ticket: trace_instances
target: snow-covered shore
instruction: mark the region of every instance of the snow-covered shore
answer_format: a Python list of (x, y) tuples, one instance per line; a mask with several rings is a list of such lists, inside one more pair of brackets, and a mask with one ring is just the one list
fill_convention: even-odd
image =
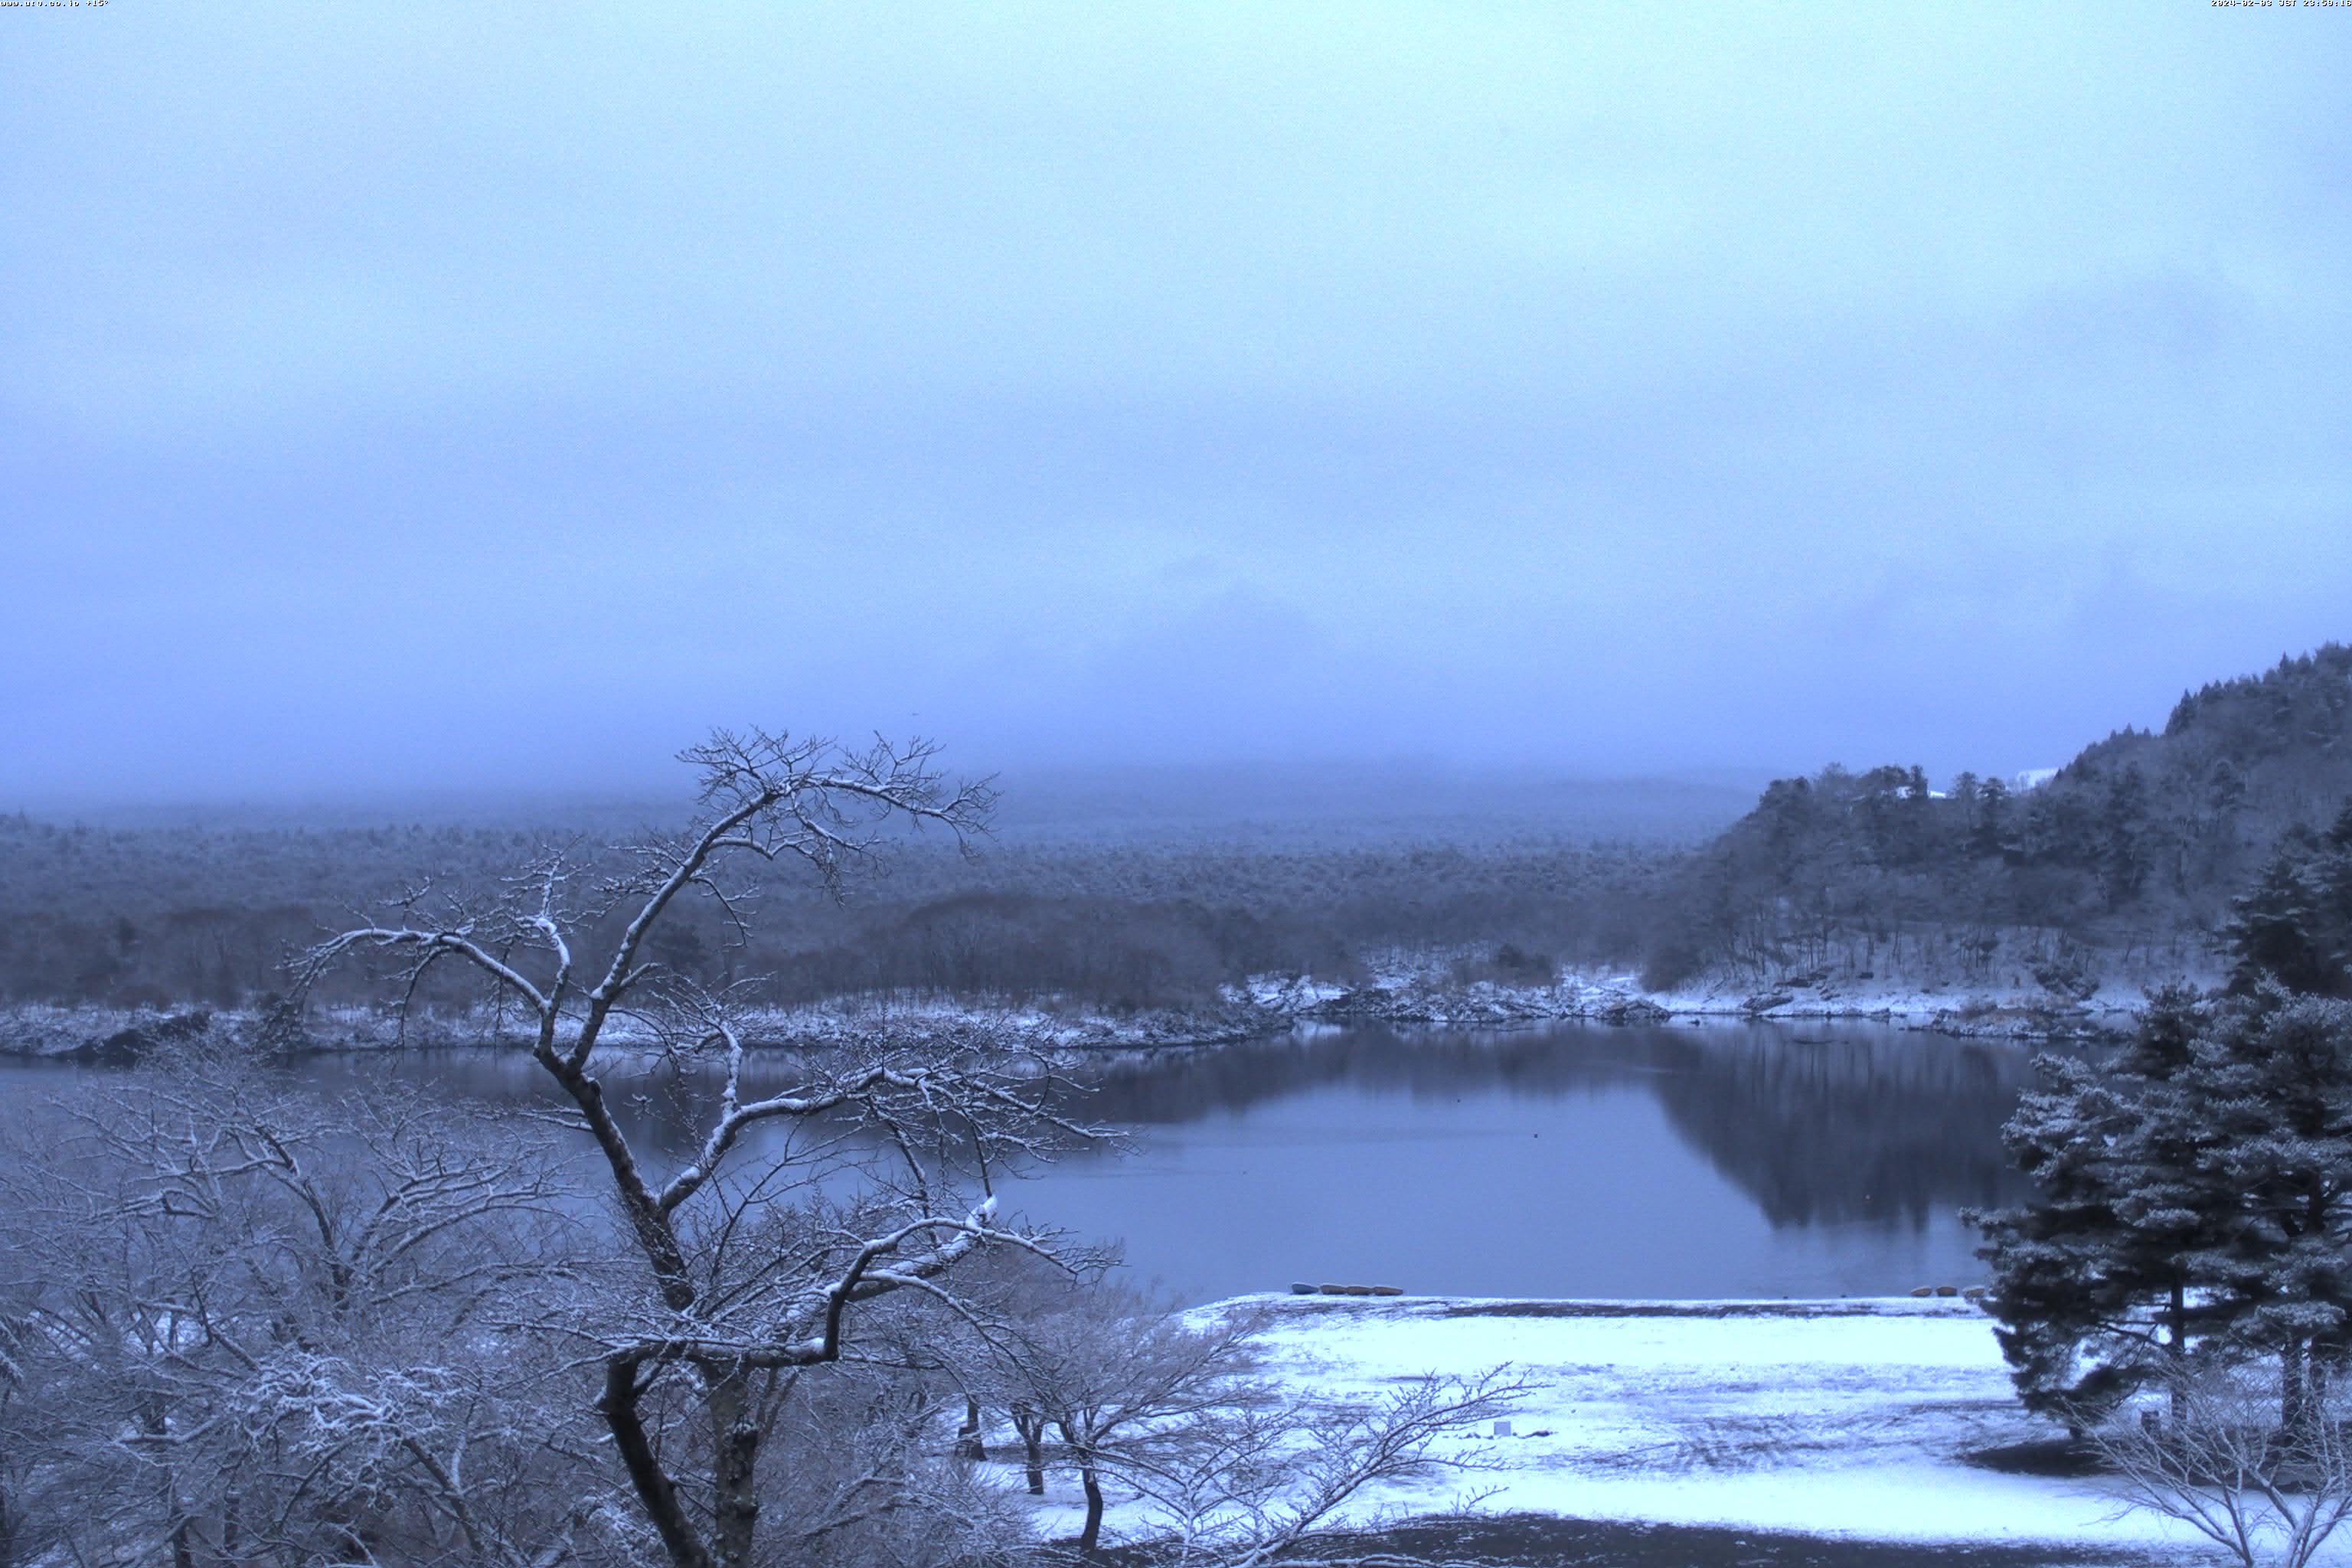
[[(1933, 1542), (2061, 1542), (2081, 1547), (2185, 1552), (2198, 1539), (2172, 1521), (2121, 1509), (2101, 1482), (2007, 1473), (1970, 1462), (1969, 1454), (2056, 1436), (2017, 1405), (1987, 1317), (1967, 1301), (1900, 1298), (1819, 1301), (1544, 1301), (1411, 1297), (1384, 1299), (1269, 1296), (1198, 1309), (1203, 1314), (1247, 1305), (1273, 1315), (1265, 1342), (1273, 1373), (1312, 1399), (1366, 1401), (1423, 1373), (1473, 1373), (1503, 1363), (1530, 1386), (1507, 1434), (1458, 1440), (1459, 1448), (1498, 1463), (1493, 1473), (1445, 1478), (1371, 1498), (1367, 1506), (1408, 1514), (1443, 1513), (1465, 1487), (1497, 1488), (1485, 1507), (1587, 1519), (1717, 1525), (1874, 1540)], [(1075, 1487), (1056, 1477), (1040, 1523), (1055, 1529)], [(1113, 1512), (1111, 1525), (1149, 1531), (1149, 1521)]]
[[(2061, 999), (2034, 987), (1838, 985), (1800, 979), (1764, 985), (1720, 980), (1665, 992), (1647, 991), (1630, 974), (1570, 974), (1530, 984), (1460, 977), (1460, 954), (1386, 954), (1354, 985), (1299, 975), (1262, 975), (1226, 988), (1216, 1003), (1117, 1012), (1062, 999), (846, 998), (752, 1014), (749, 1031), (758, 1043), (780, 1047), (814, 1047), (887, 1029), (915, 1033), (980, 1028), (1031, 1048), (1071, 1052), (1208, 1046), (1271, 1037), (1305, 1025), (1380, 1023), (1488, 1029), (1577, 1021), (1617, 1025), (1692, 1021), (1874, 1020), (1903, 1028), (2024, 1040), (2078, 1037), (2121, 1026), (2143, 999), (2137, 986), (2114, 986), (2078, 999)], [(203, 1033), (254, 1038), (269, 1031), (268, 1021), (251, 1011), (21, 1005), (0, 1009), (0, 1055), (129, 1059), (168, 1039)], [(514, 1014), (420, 1012), (404, 1021), (382, 1006), (311, 1008), (287, 1044), (311, 1050), (437, 1047), (488, 1043), (518, 1027)]]
[(1657, 1023), (1677, 1018), (1737, 1020), (1864, 1019), (1958, 1035), (2041, 1039), (2093, 1034), (2126, 1017), (2144, 999), (2137, 986), (2108, 987), (2077, 998), (2061, 998), (2035, 985), (1832, 984), (1818, 978), (1794, 977), (1766, 983), (1716, 977), (1668, 991), (1646, 990), (1632, 973), (1569, 975), (1538, 985), (1459, 979), (1446, 955), (1391, 955), (1358, 987), (1281, 976), (1253, 979), (1244, 994), (1265, 1010), (1317, 1021), (1379, 1020), (1475, 1028), (1568, 1019), (1619, 1024)]

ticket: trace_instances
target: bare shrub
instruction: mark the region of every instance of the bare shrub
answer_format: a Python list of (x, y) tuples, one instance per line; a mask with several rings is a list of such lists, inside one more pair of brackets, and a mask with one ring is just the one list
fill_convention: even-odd
[(2292, 1426), (2282, 1426), (2275, 1382), (2242, 1366), (2201, 1370), (2181, 1384), (2168, 1414), (2154, 1408), (2128, 1409), (2091, 1438), (2106, 1466), (2119, 1478), (2127, 1503), (2186, 1523), (2246, 1568), (2304, 1568), (2352, 1510), (2352, 1435), (2341, 1398), (2323, 1397)]

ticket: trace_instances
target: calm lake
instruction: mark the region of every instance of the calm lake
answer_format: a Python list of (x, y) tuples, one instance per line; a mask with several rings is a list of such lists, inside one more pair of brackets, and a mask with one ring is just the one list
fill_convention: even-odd
[[(1191, 1302), (1310, 1280), (1394, 1284), (1417, 1293), (1561, 1297), (1806, 1297), (1888, 1294), (1982, 1278), (1960, 1208), (2014, 1201), (2022, 1189), (2004, 1162), (1998, 1131), (2031, 1074), (2024, 1048), (1865, 1026), (1671, 1026), (1650, 1027), (1567, 1026), (1490, 1033), (1370, 1027), (1321, 1030), (1274, 1042), (1160, 1054), (1108, 1068), (1090, 1111), (1130, 1131), (1131, 1152), (1082, 1154), (1031, 1176), (1006, 1198), (1033, 1219), (1099, 1239), (1122, 1239), (1134, 1274)], [(339, 1089), (387, 1075), (466, 1098), (523, 1105), (546, 1099), (532, 1065), (518, 1055), (447, 1051), (306, 1061), (297, 1074)], [(60, 1074), (107, 1069), (0, 1066), (0, 1094), (36, 1096)], [(637, 1131), (680, 1156), (689, 1135), (652, 1109)]]

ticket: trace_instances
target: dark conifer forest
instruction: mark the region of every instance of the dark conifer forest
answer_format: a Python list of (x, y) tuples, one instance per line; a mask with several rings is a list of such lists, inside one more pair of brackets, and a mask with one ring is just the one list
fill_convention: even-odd
[(2053, 991), (2094, 984), (2102, 964), (2132, 963), (2150, 973), (2210, 972), (2234, 900), (2272, 858), (2333, 823), (2352, 789), (2352, 647), (2332, 644), (2263, 673), (2184, 692), (2160, 732), (2125, 728), (2087, 747), (2053, 777), (2028, 791), (1965, 773), (1937, 790), (1918, 769), (1885, 765), (1858, 774), (1841, 768), (1773, 784), (1753, 811), (1706, 848), (1662, 869), (1646, 956), (1653, 984), (1671, 985), (1713, 967), (1825, 971), (1862, 979), (1929, 966), (1959, 982), (2014, 980), (2000, 968), (2022, 961)]

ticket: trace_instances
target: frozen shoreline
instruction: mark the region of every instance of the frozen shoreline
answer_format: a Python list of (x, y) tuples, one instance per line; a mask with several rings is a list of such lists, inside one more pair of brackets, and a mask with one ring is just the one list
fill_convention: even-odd
[[(1629, 975), (1570, 976), (1530, 986), (1454, 979), (1443, 957), (1392, 961), (1359, 985), (1347, 986), (1301, 976), (1258, 975), (1208, 1005), (1116, 1013), (1057, 999), (852, 998), (752, 1012), (747, 1020), (753, 1043), (776, 1048), (814, 1047), (884, 1030), (915, 1034), (982, 1030), (1019, 1047), (1067, 1052), (1201, 1047), (1276, 1037), (1303, 1026), (1375, 1023), (1485, 1030), (1576, 1022), (1613, 1025), (1851, 1020), (1957, 1036), (2032, 1041), (2096, 1037), (2124, 1027), (2142, 999), (2139, 989), (2112, 988), (2070, 1003), (2031, 989), (1943, 987), (1840, 990), (1814, 984), (1750, 990), (1727, 983), (1668, 992), (1646, 992)], [(177, 1037), (261, 1038), (271, 1027), (264, 1016), (248, 1009), (132, 1008), (25, 1004), (0, 1009), (0, 1056), (130, 1060)], [(403, 1022), (383, 1007), (316, 1006), (304, 1015), (298, 1051), (465, 1047), (509, 1038), (513, 1014), (423, 1012)]]
[[(1409, 1515), (1442, 1514), (1466, 1487), (1499, 1489), (1484, 1508), (1591, 1520), (1715, 1526), (1914, 1543), (2031, 1543), (2186, 1557), (2200, 1541), (2174, 1522), (2137, 1512), (2118, 1517), (2116, 1499), (2096, 1481), (2002, 1473), (1968, 1462), (1967, 1454), (2055, 1435), (2017, 1406), (1988, 1318), (1968, 1302), (1906, 1298), (1797, 1301), (1554, 1301), (1473, 1299), (1252, 1296), (1194, 1310), (1207, 1314), (1245, 1306), (1273, 1316), (1265, 1342), (1272, 1373), (1313, 1400), (1364, 1401), (1421, 1373), (1473, 1373), (1503, 1363), (1531, 1385), (1508, 1434), (1459, 1442), (1502, 1468), (1384, 1492), (1367, 1505)], [(1038, 1521), (1050, 1532), (1074, 1502), (1070, 1483), (1057, 1476)]]

